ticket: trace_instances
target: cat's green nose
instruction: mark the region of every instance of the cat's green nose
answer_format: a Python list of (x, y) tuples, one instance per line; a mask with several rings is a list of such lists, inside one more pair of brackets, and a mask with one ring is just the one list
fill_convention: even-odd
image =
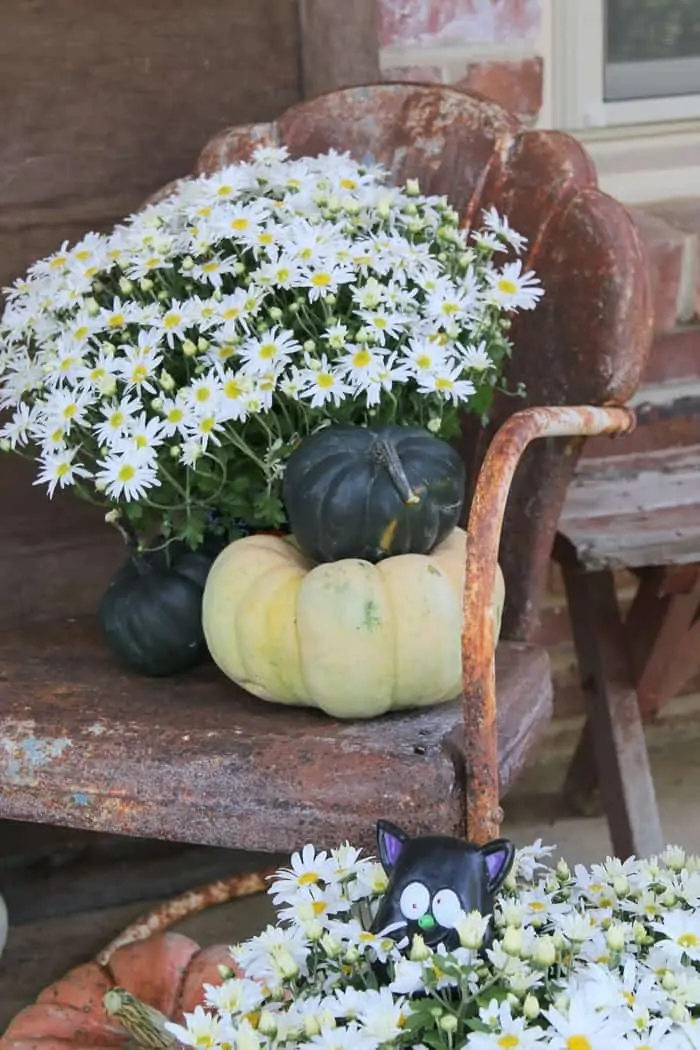
[(424, 930), (430, 930), (434, 928), (436, 924), (435, 920), (432, 915), (428, 914), (424, 914), (418, 921), (418, 925)]

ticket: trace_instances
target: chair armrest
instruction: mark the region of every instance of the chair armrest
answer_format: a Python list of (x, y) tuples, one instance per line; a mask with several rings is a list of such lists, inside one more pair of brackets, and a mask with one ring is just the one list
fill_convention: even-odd
[(464, 747), (468, 774), (466, 818), (467, 833), (470, 840), (481, 844), (496, 836), (502, 817), (499, 802), (495, 676), (495, 636), (492, 604), (504, 512), (513, 477), (525, 449), (536, 438), (629, 433), (636, 424), (635, 414), (626, 408), (578, 407), (535, 407), (515, 413), (494, 436), (480, 470), (469, 515), (462, 634)]

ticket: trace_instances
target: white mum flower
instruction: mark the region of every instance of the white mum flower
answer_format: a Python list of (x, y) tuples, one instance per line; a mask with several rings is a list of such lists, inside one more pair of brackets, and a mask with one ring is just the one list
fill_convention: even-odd
[(304, 891), (311, 887), (317, 887), (334, 881), (335, 864), (326, 851), (317, 852), (311, 844), (307, 844), (300, 852), (294, 852), (290, 859), (290, 867), (279, 870), (271, 883), (269, 892), (275, 905), (281, 902), (292, 903), (299, 899), (299, 890)]
[(301, 371), (303, 386), (300, 396), (309, 400), (311, 407), (320, 407), (329, 402), (337, 405), (349, 394), (351, 389), (344, 380), (339, 370), (333, 368), (329, 363), (326, 355), (322, 354), (319, 362), (314, 362), (318, 367), (309, 367)]
[(522, 272), (522, 262), (518, 260), (505, 265), (501, 270), (490, 270), (486, 272), (486, 278), (489, 285), (489, 298), (500, 307), (507, 310), (528, 309), (534, 309), (544, 292), (533, 271)]
[(102, 460), (95, 475), (96, 481), (111, 499), (132, 501), (143, 498), (149, 489), (158, 485), (159, 481), (155, 463), (149, 450), (130, 449), (112, 452)]
[(52, 497), (57, 487), (63, 488), (74, 484), (78, 478), (91, 478), (91, 472), (73, 461), (78, 450), (69, 450), (65, 449), (45, 456), (40, 459), (40, 469), (39, 474), (33, 484), (46, 484), (48, 488), (48, 496)]
[(661, 944), (670, 948), (675, 952), (686, 955), (695, 962), (700, 962), (700, 909), (683, 910), (676, 909), (665, 914), (661, 920), (651, 923), (651, 928), (661, 935)]

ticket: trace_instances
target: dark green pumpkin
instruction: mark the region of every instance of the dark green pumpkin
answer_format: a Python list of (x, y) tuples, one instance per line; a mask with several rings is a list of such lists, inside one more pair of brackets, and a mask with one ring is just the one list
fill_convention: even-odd
[(193, 552), (179, 545), (172, 544), (166, 557), (165, 551), (134, 553), (126, 564), (116, 573), (102, 599), (99, 610), (99, 620), (110, 646), (128, 668), (146, 676), (165, 676), (180, 673), (198, 664), (206, 653), (201, 617), (203, 590), (213, 557), (202, 551)]
[(451, 446), (422, 429), (389, 424), (372, 428), (348, 425), (332, 425), (304, 439), (288, 460), (284, 478), (284, 496), (290, 528), (304, 553), (320, 563), (357, 557), (375, 563), (389, 556), (411, 553), (427, 554), (437, 546), (462, 519), (466, 475), (461, 458)]

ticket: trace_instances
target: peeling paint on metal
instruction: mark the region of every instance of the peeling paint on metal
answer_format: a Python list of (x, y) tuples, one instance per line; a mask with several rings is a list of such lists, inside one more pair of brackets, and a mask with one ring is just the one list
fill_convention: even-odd
[(4, 738), (1, 743), (2, 749), (6, 755), (4, 774), (8, 781), (16, 785), (32, 786), (38, 783), (38, 770), (63, 754), (72, 744), (68, 738), (47, 739), (27, 737), (23, 739), (15, 740)]

